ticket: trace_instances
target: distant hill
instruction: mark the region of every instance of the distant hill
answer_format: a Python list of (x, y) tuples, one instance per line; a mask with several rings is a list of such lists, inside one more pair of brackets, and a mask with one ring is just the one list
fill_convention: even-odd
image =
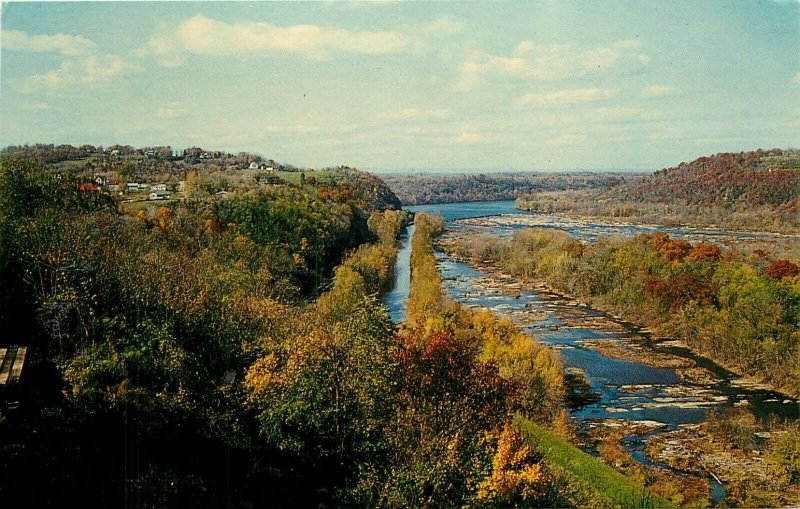
[(606, 188), (628, 181), (635, 181), (639, 176), (628, 173), (596, 173), (583, 171), (566, 173), (534, 172), (512, 172), (492, 174), (427, 174), (419, 175), (381, 174), (382, 178), (391, 188), (405, 205), (506, 200), (512, 200), (522, 195), (532, 192)]
[(534, 192), (517, 198), (517, 207), (524, 210), (548, 213), (567, 213), (581, 216), (615, 218), (669, 226), (688, 225), (749, 230), (758, 230), (796, 234), (800, 226), (800, 151), (775, 149), (766, 151), (760, 150), (737, 153), (721, 153), (657, 171), (647, 176), (610, 185), (603, 189), (553, 192)]
[(680, 200), (689, 205), (721, 206), (725, 207), (766, 205), (779, 206), (790, 205), (800, 197), (800, 152), (774, 149), (767, 151), (760, 150), (737, 153), (721, 153), (707, 157), (701, 157), (689, 163), (681, 163), (676, 167), (660, 170), (636, 182), (621, 185), (608, 192), (608, 196), (626, 200), (664, 203)]

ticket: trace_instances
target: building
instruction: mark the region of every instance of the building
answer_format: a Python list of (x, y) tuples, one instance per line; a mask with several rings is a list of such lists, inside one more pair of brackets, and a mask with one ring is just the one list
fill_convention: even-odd
[(154, 191), (149, 194), (149, 200), (157, 201), (160, 200), (168, 200), (170, 197), (170, 192), (166, 191)]
[(160, 184), (155, 184), (151, 186), (151, 190), (154, 191), (165, 191), (168, 189), (167, 188), (166, 184), (162, 183), (158, 183)]

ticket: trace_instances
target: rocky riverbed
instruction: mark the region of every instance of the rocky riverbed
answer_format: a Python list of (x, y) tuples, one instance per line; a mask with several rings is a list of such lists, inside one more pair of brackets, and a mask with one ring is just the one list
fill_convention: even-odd
[[(562, 352), (571, 393), (568, 399), (585, 449), (598, 451), (599, 437), (611, 436), (622, 452), (617, 451), (606, 441), (602, 449), (619, 463), (619, 470), (640, 472), (631, 462), (642, 465), (641, 475), (663, 478), (660, 483), (687, 483), (700, 493), (705, 489), (710, 500), (719, 503), (725, 493), (723, 486), (736, 476), (718, 475), (713, 468), (685, 469), (674, 459), (683, 454), (680, 448), (657, 447), (659, 436), (682, 437), (686, 454), (704, 454), (699, 447), (711, 445), (703, 429), (698, 427), (709, 411), (743, 405), (752, 406), (754, 412), (766, 414), (776, 410), (791, 415), (797, 403), (757, 383), (735, 375), (692, 353), (683, 345), (666, 337), (658, 337), (612, 315), (593, 309), (584, 302), (556, 293), (539, 280), (518, 278), (502, 272), (488, 260), (458, 260), (452, 248), (456, 235), (465, 234), (463, 230), (443, 237), (438, 245), (444, 287), (457, 301), (474, 308), (487, 308), (502, 316), (506, 316), (541, 342)], [(731, 462), (730, 469), (745, 477), (749, 468), (760, 465), (754, 460), (749, 462)], [(742, 501), (741, 488), (734, 480), (730, 500)], [(681, 434), (690, 430), (701, 440), (696, 443)]]

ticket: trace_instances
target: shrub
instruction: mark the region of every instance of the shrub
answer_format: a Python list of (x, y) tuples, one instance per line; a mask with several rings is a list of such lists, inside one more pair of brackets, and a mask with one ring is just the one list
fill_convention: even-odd
[(777, 434), (770, 442), (769, 451), (769, 458), (784, 472), (789, 476), (791, 482), (795, 483), (800, 482), (800, 430), (797, 426), (793, 426), (785, 432)]
[(721, 441), (729, 446), (742, 449), (751, 446), (753, 441), (753, 435), (755, 428), (755, 418), (752, 413), (745, 409), (741, 408), (731, 408), (720, 412), (714, 411), (710, 412), (706, 422), (706, 429), (712, 439)]

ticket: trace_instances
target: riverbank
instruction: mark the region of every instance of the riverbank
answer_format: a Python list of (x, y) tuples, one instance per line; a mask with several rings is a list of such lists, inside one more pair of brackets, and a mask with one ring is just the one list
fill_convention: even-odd
[(468, 230), (452, 230), (437, 240), (437, 248), (446, 253), (454, 259), (483, 272), (486, 286), (510, 295), (517, 295), (521, 289), (549, 296), (570, 306), (590, 307), (599, 313), (589, 319), (582, 316), (579, 323), (571, 323), (569, 316), (564, 319), (563, 327), (591, 327), (610, 333), (626, 331), (632, 333), (634, 337), (609, 340), (605, 338), (587, 338), (581, 345), (611, 359), (634, 361), (651, 367), (674, 369), (681, 379), (694, 384), (705, 385), (717, 382), (720, 377), (728, 379), (732, 386), (757, 390), (767, 390), (780, 394), (786, 399), (794, 399), (794, 394), (787, 388), (753, 377), (718, 359), (712, 359), (693, 349), (688, 344), (676, 340), (668, 330), (648, 328), (646, 323), (637, 322), (636, 318), (619, 316), (601, 302), (595, 301), (590, 304), (553, 288), (543, 278), (518, 276), (508, 273), (491, 258), (478, 260), (463, 255), (457, 247), (474, 231)]
[[(691, 359), (655, 349), (657, 345), (666, 343), (669, 347), (680, 346), (688, 349), (687, 345), (671, 341), (665, 336), (656, 338), (648, 331), (634, 324), (629, 323), (605, 310), (591, 307), (603, 314), (589, 318), (562, 317), (560, 328), (590, 328), (609, 333), (621, 333), (632, 330), (642, 337), (638, 340), (631, 338), (589, 338), (578, 341), (580, 345), (597, 352), (607, 358), (637, 362), (655, 368), (669, 368), (674, 370), (683, 381), (699, 385), (708, 385), (718, 382), (712, 372), (700, 366)], [(521, 289), (547, 295), (560, 300), (569, 306), (589, 307), (589, 304), (573, 297), (562, 294), (549, 286), (542, 278), (517, 278), (505, 272), (492, 260), (477, 261), (458, 256), (453, 247), (458, 238), (452, 234), (439, 239), (436, 247), (455, 260), (467, 264), (485, 274), (484, 283), (487, 288), (500, 291), (509, 295), (518, 295)], [(743, 379), (737, 382), (740, 386), (755, 386), (755, 382)], [(510, 312), (509, 317), (520, 316), (526, 312)], [(536, 317), (526, 316), (529, 320)]]
[[(507, 317), (569, 358), (576, 358), (572, 352), (591, 351), (602, 356), (596, 360), (601, 365), (615, 362), (598, 359), (612, 359), (677, 373), (679, 383), (642, 377), (631, 383), (613, 381), (595, 373), (592, 389), (597, 390), (597, 382), (614, 385), (610, 392), (587, 394), (591, 388), (580, 373), (585, 387), (570, 405), (580, 425), (579, 436), (584, 447), (608, 458), (610, 465), (627, 474), (639, 472), (647, 476), (659, 476), (666, 491), (668, 483), (690, 483), (696, 490), (695, 497), (705, 490), (713, 503), (719, 502), (725, 494), (724, 484), (731, 478), (747, 478), (747, 461), (731, 467), (736, 474), (718, 481), (708, 472), (688, 472), (671, 465), (669, 450), (646, 458), (644, 451), (652, 438), (698, 422), (706, 412), (731, 406), (743, 406), (760, 397), (786, 408), (794, 402), (771, 393), (754, 395), (766, 387), (743, 379), (703, 358), (692, 354), (687, 346), (666, 337), (657, 337), (617, 316), (596, 310), (587, 303), (556, 292), (540, 279), (516, 277), (502, 271), (490, 260), (468, 260), (457, 257), (452, 248), (456, 234), (451, 232), (439, 240), (437, 248), (448, 255), (440, 258), (441, 270), (449, 275), (450, 289), (458, 300), (473, 308), (489, 308)], [(694, 455), (713, 454), (720, 445), (706, 439), (694, 448)], [(672, 470), (672, 474), (650, 468), (652, 464)], [(612, 436), (601, 449), (598, 437)], [(642, 463), (641, 469), (632, 465), (628, 457)], [(748, 453), (757, 458), (762, 451), (754, 449)], [(455, 269), (461, 263), (475, 270)], [(567, 367), (567, 375), (578, 369)], [(603, 418), (591, 418), (599, 411)]]

